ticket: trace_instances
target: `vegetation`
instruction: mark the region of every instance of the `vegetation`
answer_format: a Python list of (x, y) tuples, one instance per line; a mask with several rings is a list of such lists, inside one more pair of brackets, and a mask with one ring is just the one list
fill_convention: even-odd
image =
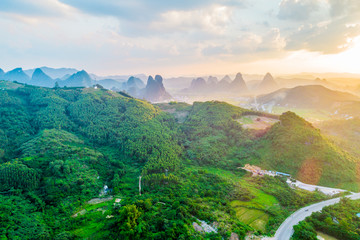
[(360, 155), (360, 136), (359, 132), (360, 126), (360, 119), (358, 118), (347, 120), (338, 120), (326, 121), (318, 125), (322, 132), (328, 136), (334, 143), (354, 156), (359, 157)]
[[(292, 239), (317, 239), (316, 237), (315, 230), (320, 231), (336, 238), (339, 239), (357, 240), (360, 239), (360, 218), (356, 215), (360, 213), (360, 200), (350, 200), (347, 198), (342, 198), (340, 203), (330, 206), (323, 208), (321, 212), (317, 212), (313, 213), (310, 217), (307, 217), (305, 221), (300, 222), (300, 224), (294, 227), (294, 234)], [(306, 238), (303, 237), (306, 235)]]
[[(280, 117), (280, 122), (269, 129), (258, 131), (243, 128), (236, 120), (246, 115), (264, 115), (222, 102), (198, 102), (191, 105), (174, 102), (156, 105), (101, 88), (44, 88), (0, 81), (0, 150), (0, 239), (227, 239), (233, 234), (237, 234), (241, 240), (249, 233), (271, 235), (288, 215), (299, 207), (328, 198), (317, 192), (312, 193), (291, 189), (282, 178), (262, 177), (251, 177), (239, 167), (249, 163), (271, 168), (280, 163), (281, 170), (293, 174), (302, 167), (300, 163), (303, 159), (316, 159), (323, 168), (320, 183), (334, 185), (344, 182), (357, 183), (352, 169), (353, 159), (323, 138), (319, 131), (294, 114), (286, 113)], [(212, 225), (216, 231), (206, 233), (196, 231), (192, 224), (202, 222)], [(327, 166), (327, 162), (335, 165), (338, 169)], [(141, 175), (141, 196), (138, 190)], [(280, 149), (275, 154), (271, 149)]]
[(356, 163), (355, 159), (323, 136), (318, 129), (314, 128), (310, 123), (290, 112), (286, 112), (280, 116), (280, 122), (275, 124), (266, 134), (263, 138), (256, 142), (254, 148), (242, 148), (237, 156), (243, 159), (244, 163), (252, 161), (256, 164), (266, 169), (275, 169), (282, 172), (289, 173), (297, 179), (304, 182), (317, 185), (345, 188), (356, 191), (358, 187), (350, 184), (357, 181), (356, 176)]

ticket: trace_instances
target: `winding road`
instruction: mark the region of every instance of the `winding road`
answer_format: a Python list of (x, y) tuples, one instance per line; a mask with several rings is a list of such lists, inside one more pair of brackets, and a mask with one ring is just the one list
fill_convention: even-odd
[[(289, 240), (293, 233), (293, 226), (297, 225), (300, 221), (304, 220), (307, 216), (310, 216), (313, 212), (317, 212), (321, 210), (323, 207), (335, 204), (339, 202), (341, 198), (336, 198), (314, 204), (300, 209), (287, 218), (281, 225), (278, 230), (277, 230), (273, 239), (280, 240)], [(349, 198), (353, 200), (360, 199), (360, 193), (354, 193), (345, 197)]]

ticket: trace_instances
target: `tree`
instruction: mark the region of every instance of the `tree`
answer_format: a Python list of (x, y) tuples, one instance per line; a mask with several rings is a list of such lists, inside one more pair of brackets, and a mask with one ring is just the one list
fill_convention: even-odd
[(308, 223), (304, 221), (301, 221), (298, 225), (294, 226), (294, 233), (291, 239), (294, 240), (317, 240), (317, 235), (313, 227)]
[(138, 220), (141, 215), (141, 213), (139, 209), (138, 209), (136, 205), (129, 205), (122, 207), (118, 212), (117, 222), (117, 226), (119, 233), (120, 236), (125, 239), (135, 239), (136, 233), (136, 229), (138, 225)]

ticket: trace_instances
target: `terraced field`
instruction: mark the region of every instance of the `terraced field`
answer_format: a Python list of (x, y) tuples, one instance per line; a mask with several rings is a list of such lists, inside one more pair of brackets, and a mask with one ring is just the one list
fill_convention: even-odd
[(263, 231), (267, 230), (266, 229), (266, 225), (269, 220), (270, 216), (266, 212), (265, 210), (271, 207), (279, 205), (275, 197), (264, 193), (258, 190), (253, 192), (256, 197), (250, 201), (246, 202), (242, 201), (238, 201), (238, 200), (231, 202), (231, 206), (235, 209), (237, 217), (239, 218), (239, 220), (249, 225), (255, 229)]

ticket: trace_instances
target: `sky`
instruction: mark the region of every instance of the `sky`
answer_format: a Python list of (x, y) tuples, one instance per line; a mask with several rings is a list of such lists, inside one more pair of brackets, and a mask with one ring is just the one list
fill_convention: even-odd
[(259, 74), (268, 72), (281, 74), (307, 72), (341, 72), (360, 73), (360, 1), (354, 0), (125, 0), (0, 0), (0, 67), (6, 71), (19, 67), (26, 69), (43, 66), (56, 67), (72, 67), (100, 75), (129, 74), (162, 74), (166, 76), (178, 76), (212, 74), (232, 74), (238, 72)]

